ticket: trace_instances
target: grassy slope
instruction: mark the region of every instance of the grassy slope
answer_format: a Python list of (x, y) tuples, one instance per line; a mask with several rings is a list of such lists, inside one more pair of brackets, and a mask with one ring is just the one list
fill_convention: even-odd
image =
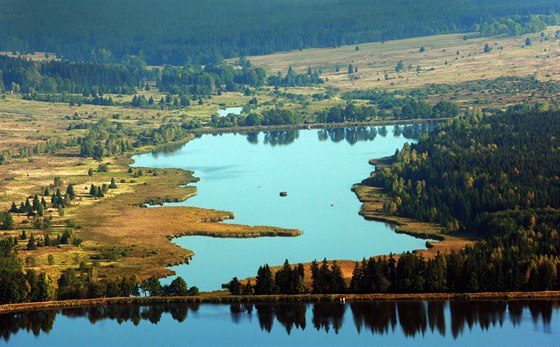
[[(338, 48), (312, 49), (267, 55), (248, 57), (253, 64), (264, 68), (271, 74), (278, 72), (285, 73), (290, 65), (296, 71), (304, 72), (309, 66), (323, 69), (323, 77), (328, 79), (326, 85), (346, 90), (369, 88), (406, 89), (424, 86), (434, 83), (456, 83), (481, 79), (491, 79), (501, 76), (520, 76), (533, 75), (542, 80), (560, 80), (559, 40), (554, 38), (555, 31), (560, 27), (549, 27), (545, 32), (547, 40), (540, 37), (540, 32), (519, 37), (470, 38), (465, 41), (462, 34), (441, 35), (375, 43), (360, 44), (357, 51), (354, 46), (343, 46)], [(358, 67), (357, 80), (350, 80), (347, 70), (349, 64)], [(406, 67), (400, 74), (396, 73), (395, 66), (402, 59)], [(482, 53), (486, 42), (494, 49), (489, 54)], [(524, 47), (525, 37), (530, 37), (533, 45)], [(388, 73), (391, 79), (385, 81), (384, 74)], [(416, 73), (416, 66), (421, 67), (421, 73)], [(340, 72), (335, 72), (336, 66), (340, 66)], [(413, 70), (408, 70), (409, 63), (413, 66)], [(418, 52), (423, 45), (425, 52)]]

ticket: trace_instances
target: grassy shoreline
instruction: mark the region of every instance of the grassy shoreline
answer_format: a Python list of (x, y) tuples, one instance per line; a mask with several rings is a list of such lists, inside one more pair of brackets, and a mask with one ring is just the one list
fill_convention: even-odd
[(338, 302), (375, 301), (455, 301), (488, 300), (541, 300), (560, 299), (560, 291), (540, 291), (535, 292), (490, 292), (468, 293), (410, 293), (388, 294), (315, 294), (287, 295), (257, 295), (241, 296), (208, 294), (204, 293), (199, 296), (157, 297), (121, 297), (54, 301), (0, 305), (0, 314), (4, 314), (58, 309), (82, 307), (91, 307), (111, 305), (146, 305), (192, 303), (224, 304), (245, 303), (293, 303)]

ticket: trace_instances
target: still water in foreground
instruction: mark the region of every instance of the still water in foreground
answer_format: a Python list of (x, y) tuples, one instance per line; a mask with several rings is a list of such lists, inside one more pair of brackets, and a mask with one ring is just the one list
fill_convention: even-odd
[(257, 345), (278, 346), (295, 345), (340, 346), (373, 345), (377, 346), (419, 344), (429, 346), (553, 346), (559, 343), (560, 304), (555, 300), (537, 301), (430, 301), (330, 303), (242, 304), (183, 304), (144, 306), (107, 306), (0, 315), (0, 345), (4, 340), (10, 346), (55, 345), (60, 346), (83, 345), (124, 346), (235, 345)]
[[(218, 289), (234, 276), (244, 278), (255, 275), (258, 267), (263, 264), (280, 265), (287, 259), (292, 263), (307, 262), (324, 258), (357, 260), (379, 254), (399, 253), (425, 247), (425, 241), (397, 233), (386, 223), (365, 220), (358, 214), (361, 204), (351, 190), (352, 185), (368, 177), (373, 168), (367, 161), (393, 154), (407, 142), (415, 142), (419, 132), (429, 130), (429, 125), (342, 128), (323, 130), (282, 131), (242, 134), (202, 135), (177, 149), (135, 156), (135, 167), (180, 168), (193, 171), (200, 179), (197, 196), (179, 204), (234, 212), (235, 218), (232, 223), (252, 225), (264, 225), (300, 229), (304, 235), (291, 238), (286, 237), (246, 239), (229, 239), (195, 236), (181, 237), (174, 242), (196, 253), (190, 264), (171, 268), (189, 282), (205, 291)], [(279, 197), (281, 191), (287, 191), (288, 197)]]

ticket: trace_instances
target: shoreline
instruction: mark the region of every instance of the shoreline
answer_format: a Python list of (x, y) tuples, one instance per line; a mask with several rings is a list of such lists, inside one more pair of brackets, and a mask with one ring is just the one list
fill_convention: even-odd
[(414, 124), (437, 123), (446, 122), (452, 118), (427, 118), (425, 119), (409, 119), (387, 120), (381, 120), (362, 122), (323, 123), (317, 123), (281, 125), (240, 126), (224, 128), (208, 127), (204, 127), (196, 129), (192, 129), (193, 134), (215, 134), (238, 133), (244, 133), (262, 131), (285, 131), (298, 130), (325, 129), (351, 127), (377, 126), (390, 125), (407, 125)]
[(358, 199), (362, 204), (359, 213), (364, 219), (378, 221), (390, 224), (395, 226), (395, 233), (405, 234), (420, 239), (426, 239), (426, 249), (414, 250), (411, 253), (419, 253), (427, 257), (432, 257), (438, 253), (444, 253), (453, 250), (457, 251), (478, 240), (467, 235), (455, 233), (445, 233), (443, 227), (433, 223), (422, 222), (414, 219), (391, 214), (384, 210), (384, 205), (388, 198), (382, 187), (372, 185), (368, 182), (375, 176), (377, 172), (392, 165), (393, 160), (393, 156), (372, 159), (368, 162), (375, 167), (375, 171), (372, 172), (370, 176), (359, 183), (353, 185), (351, 190), (355, 193)]
[(504, 300), (508, 301), (523, 300), (543, 300), (560, 299), (560, 291), (538, 291), (536, 292), (490, 292), (468, 293), (405, 293), (349, 294), (312, 294), (290, 295), (256, 295), (244, 296), (201, 294), (200, 296), (154, 297), (145, 296), (65, 300), (42, 302), (36, 302), (0, 305), (0, 314), (18, 313), (36, 311), (86, 307), (94, 307), (112, 305), (146, 305), (191, 303), (202, 304), (268, 303), (291, 303), (344, 302), (407, 301), (483, 301)]

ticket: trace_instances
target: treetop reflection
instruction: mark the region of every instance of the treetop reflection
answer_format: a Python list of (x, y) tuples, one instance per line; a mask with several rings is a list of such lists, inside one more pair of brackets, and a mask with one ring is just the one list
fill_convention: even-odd
[[(347, 322), (352, 322), (358, 334), (389, 335), (397, 333), (399, 329), (406, 338), (414, 338), (428, 333), (445, 337), (449, 329), (450, 335), (455, 339), (476, 327), (483, 331), (502, 326), (508, 319), (515, 328), (525, 323), (542, 324), (546, 332), (550, 332), (553, 316), (557, 316), (560, 309), (560, 301), (536, 300), (532, 301), (458, 301), (406, 301), (398, 302), (386, 301), (339, 303), (237, 303), (228, 305), (231, 323), (239, 324), (251, 319), (256, 315), (260, 331), (270, 333), (275, 329), (283, 329), (288, 336), (295, 330), (305, 331), (309, 322), (312, 328), (318, 332), (337, 334), (352, 326)], [(174, 304), (144, 306), (128, 305), (118, 305), (41, 311), (0, 315), (0, 334), (5, 341), (9, 341), (12, 335), (22, 331), (38, 336), (42, 333), (48, 334), (53, 330), (55, 321), (58, 316), (75, 319), (86, 319), (93, 325), (105, 320), (115, 321), (119, 326), (130, 321), (129, 328), (137, 327), (143, 320), (157, 325), (167, 314), (175, 321), (182, 324), (189, 324), (189, 312), (198, 312), (199, 317), (213, 307), (226, 308), (226, 304), (192, 304), (178, 303)], [(524, 313), (529, 313), (532, 322), (523, 322)]]

